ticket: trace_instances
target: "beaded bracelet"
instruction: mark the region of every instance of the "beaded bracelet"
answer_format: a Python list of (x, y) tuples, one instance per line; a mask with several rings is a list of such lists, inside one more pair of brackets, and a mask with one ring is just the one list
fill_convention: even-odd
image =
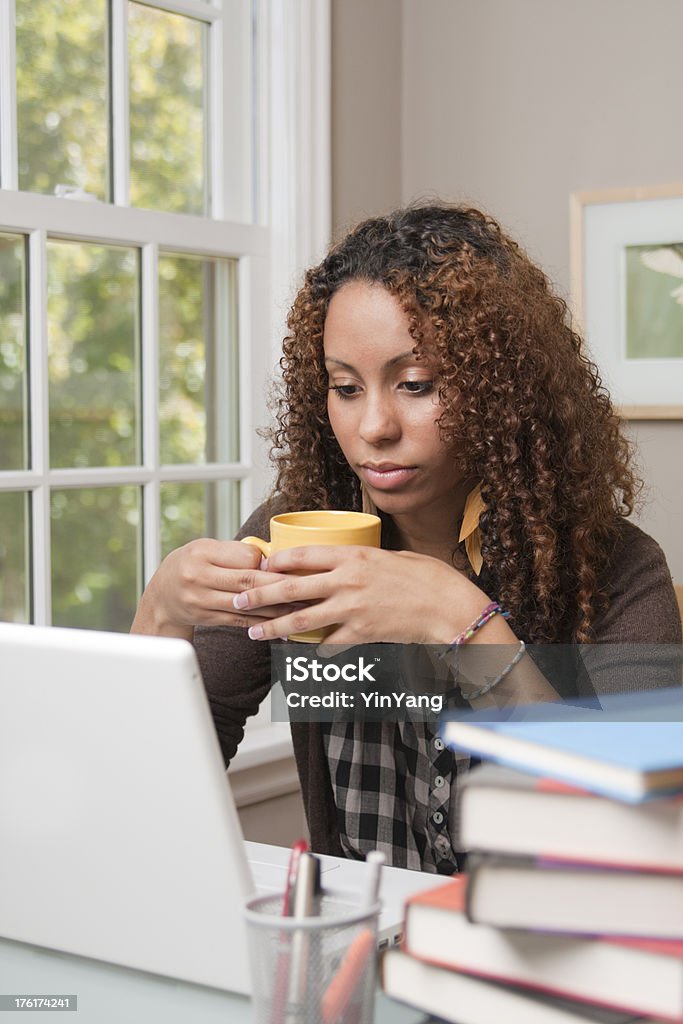
[[(461, 633), (452, 641), (450, 647), (458, 647), (469, 641), (478, 630), (497, 614), (500, 614), (503, 618), (507, 619), (510, 613), (503, 610), (498, 602), (492, 602), (484, 608), (479, 617), (475, 620)], [(442, 653), (441, 657), (445, 656), (447, 651)]]
[(465, 693), (461, 690), (463, 697), (469, 701), (475, 700), (489, 692), (501, 682), (513, 669), (519, 662), (527, 649), (524, 641), (520, 639), (520, 647), (511, 661), (500, 673), (499, 675), (479, 689)]

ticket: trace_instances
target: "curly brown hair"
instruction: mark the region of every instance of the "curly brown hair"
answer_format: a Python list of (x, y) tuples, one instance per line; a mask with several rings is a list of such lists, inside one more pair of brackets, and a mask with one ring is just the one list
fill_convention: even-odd
[(631, 514), (638, 485), (630, 466), (630, 448), (596, 368), (585, 355), (580, 338), (571, 326), (566, 303), (553, 292), (544, 274), (490, 216), (468, 207), (433, 204), (414, 206), (362, 222), (309, 271), (291, 309), (280, 365), (284, 374), (277, 402), (277, 425), (268, 432), (277, 473), (275, 491), (293, 508), (360, 508), (360, 484), (345, 459), (330, 426), (327, 411), (328, 379), (324, 364), (323, 331), (330, 298), (343, 284), (356, 279), (383, 286), (399, 299), (419, 355), (426, 332), (437, 353), (441, 435), (463, 477), (480, 479), (486, 510), (480, 522), (484, 563), (479, 585), (508, 609), (516, 632), (532, 642), (591, 641), (591, 625), (604, 602), (604, 574), (617, 539), (620, 518)]

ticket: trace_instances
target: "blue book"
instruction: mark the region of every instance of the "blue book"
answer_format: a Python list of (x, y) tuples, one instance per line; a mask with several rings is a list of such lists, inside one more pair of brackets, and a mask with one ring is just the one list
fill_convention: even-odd
[(608, 695), (588, 707), (575, 703), (522, 705), (510, 710), (479, 712), (446, 711), (440, 718), (439, 733), (446, 745), (474, 756), (621, 800), (636, 803), (649, 799), (683, 792), (683, 687)]

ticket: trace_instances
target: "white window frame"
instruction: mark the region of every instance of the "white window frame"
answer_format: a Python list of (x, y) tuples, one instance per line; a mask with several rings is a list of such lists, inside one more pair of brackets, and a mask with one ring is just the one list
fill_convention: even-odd
[[(0, 490), (29, 490), (32, 495), (32, 527), (33, 621), (37, 624), (51, 623), (50, 489), (95, 486), (137, 485), (144, 488), (144, 515), (145, 551), (143, 569), (146, 583), (160, 562), (160, 486), (162, 482), (240, 480), (243, 518), (253, 506), (258, 479), (254, 469), (254, 423), (264, 416), (265, 365), (259, 355), (268, 326), (260, 298), (267, 292), (268, 236), (265, 228), (216, 222), (180, 215), (160, 214), (74, 200), (62, 200), (18, 193), (0, 195), (0, 230), (26, 233), (31, 267), (28, 295), (31, 428), (31, 469), (0, 473)], [(136, 247), (141, 250), (141, 293), (143, 441), (141, 465), (111, 468), (50, 469), (48, 464), (47, 343), (47, 292), (46, 253), (48, 237)], [(157, 262), (160, 251), (237, 259), (240, 416), (240, 461), (164, 466), (159, 463)]]
[[(31, 267), (28, 320), (33, 420), (30, 470), (0, 473), (0, 491), (30, 490), (32, 497), (32, 558), (33, 622), (50, 623), (50, 487), (130, 484), (144, 486), (145, 584), (156, 569), (160, 557), (159, 488), (161, 481), (240, 480), (243, 520), (267, 491), (270, 477), (266, 450), (256, 439), (255, 427), (267, 422), (266, 391), (280, 355), (286, 312), (304, 269), (320, 258), (330, 240), (331, 202), (330, 63), (330, 0), (147, 0), (157, 8), (198, 18), (210, 24), (209, 60), (214, 72), (207, 127), (212, 187), (210, 218), (129, 208), (126, 0), (112, 0), (112, 49), (118, 72), (112, 101), (113, 137), (113, 204), (18, 192), (17, 186), (15, 63), (15, 0), (0, 0), (0, 231), (27, 235)], [(141, 249), (143, 360), (143, 448), (141, 465), (118, 469), (51, 470), (48, 466), (46, 272), (47, 237), (134, 246)], [(240, 421), (240, 461), (164, 468), (159, 463), (158, 418), (158, 331), (156, 267), (160, 251), (237, 259)], [(270, 724), (266, 707), (249, 731), (233, 766), (237, 768), (278, 760), (292, 753), (288, 728)], [(230, 103), (237, 87), (244, 102)]]

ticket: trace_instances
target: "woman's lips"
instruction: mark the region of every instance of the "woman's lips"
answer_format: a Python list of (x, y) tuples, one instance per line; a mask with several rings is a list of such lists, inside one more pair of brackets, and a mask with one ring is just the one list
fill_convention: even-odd
[(365, 465), (360, 467), (365, 481), (371, 486), (379, 490), (388, 491), (402, 486), (410, 480), (417, 471), (416, 467), (400, 466), (388, 463), (375, 466)]

